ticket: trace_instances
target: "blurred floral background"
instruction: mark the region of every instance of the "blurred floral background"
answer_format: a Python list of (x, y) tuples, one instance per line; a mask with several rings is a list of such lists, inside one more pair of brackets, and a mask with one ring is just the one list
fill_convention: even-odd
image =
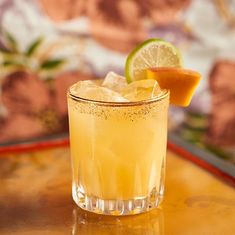
[(101, 78), (110, 70), (123, 74), (125, 59), (129, 51), (140, 42), (151, 37), (163, 38), (175, 44), (181, 49), (185, 63), (185, 67), (199, 71), (202, 75), (203, 79), (190, 106), (186, 110), (172, 106), (170, 113), (170, 129), (184, 140), (218, 155), (235, 163), (234, 151), (235, 141), (235, 0), (129, 0), (0, 0), (0, 144), (5, 145), (38, 138), (54, 137), (68, 132), (66, 95), (67, 87), (79, 80)]

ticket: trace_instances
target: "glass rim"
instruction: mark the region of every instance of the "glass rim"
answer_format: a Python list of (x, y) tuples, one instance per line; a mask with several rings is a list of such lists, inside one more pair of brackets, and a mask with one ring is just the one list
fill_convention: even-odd
[(97, 105), (99, 106), (116, 107), (120, 107), (137, 106), (144, 105), (153, 103), (158, 102), (164, 99), (169, 96), (170, 92), (170, 91), (166, 89), (162, 90), (161, 94), (158, 95), (153, 98), (145, 100), (137, 101), (121, 102), (103, 101), (94, 100), (80, 97), (75, 95), (71, 93), (70, 89), (69, 87), (67, 94), (70, 98), (76, 101), (84, 103)]

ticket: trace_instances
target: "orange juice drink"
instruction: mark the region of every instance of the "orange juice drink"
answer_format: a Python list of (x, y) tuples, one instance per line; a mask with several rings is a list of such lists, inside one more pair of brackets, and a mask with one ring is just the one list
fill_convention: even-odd
[[(119, 101), (120, 97), (115, 97), (117, 101), (103, 101), (92, 99), (93, 100), (80, 97), (74, 91), (76, 87), (71, 87), (68, 96), (68, 100), (70, 131), (70, 139), (72, 160), (73, 180), (73, 197), (76, 203), (82, 208), (99, 213), (110, 214), (130, 214), (139, 213), (155, 207), (159, 204), (162, 198), (164, 189), (165, 158), (166, 152), (167, 130), (167, 113), (169, 101), (169, 95), (168, 91), (162, 91), (156, 96), (147, 100), (133, 101)], [(93, 93), (97, 95), (99, 87), (97, 86)], [(126, 96), (130, 97), (132, 93), (128, 93)]]

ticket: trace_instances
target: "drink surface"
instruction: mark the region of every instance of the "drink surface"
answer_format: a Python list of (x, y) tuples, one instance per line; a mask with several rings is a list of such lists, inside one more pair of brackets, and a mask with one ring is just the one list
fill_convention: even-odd
[(137, 81), (128, 84), (125, 78), (112, 72), (109, 72), (103, 81), (102, 79), (96, 80), (89, 80), (81, 81), (73, 85), (70, 89), (70, 94), (74, 96), (91, 100), (95, 101), (112, 102), (119, 102), (123, 103), (147, 100), (155, 98), (165, 92), (160, 89), (160, 88), (157, 82), (153, 79), (149, 79)]
[(71, 149), (73, 174), (73, 197), (79, 197), (78, 193), (106, 200), (127, 200), (147, 197), (153, 192), (160, 194), (163, 186), (167, 131), (167, 113), (169, 101), (169, 95), (167, 91), (161, 91), (157, 83), (153, 80), (140, 81), (134, 82), (128, 85), (122, 77), (109, 72), (105, 80), (96, 82), (88, 81), (79, 82), (71, 87), (68, 99)]

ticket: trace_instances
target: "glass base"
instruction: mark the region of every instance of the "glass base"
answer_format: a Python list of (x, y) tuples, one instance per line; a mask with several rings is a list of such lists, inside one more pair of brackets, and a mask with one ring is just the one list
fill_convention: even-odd
[(161, 202), (163, 198), (163, 194), (164, 190), (162, 186), (159, 192), (154, 188), (148, 197), (136, 198), (129, 200), (104, 200), (96, 197), (90, 196), (88, 196), (80, 191), (74, 184), (72, 189), (73, 193), (73, 198), (77, 205), (81, 208), (88, 211), (99, 214), (108, 215), (114, 215), (118, 216), (123, 215), (132, 215), (146, 212), (151, 210), (157, 207)]

